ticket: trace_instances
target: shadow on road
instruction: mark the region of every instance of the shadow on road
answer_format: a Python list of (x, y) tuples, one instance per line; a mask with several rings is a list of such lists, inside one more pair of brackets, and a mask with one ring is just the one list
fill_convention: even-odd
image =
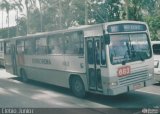
[[(40, 87), (47, 90), (55, 91), (59, 93), (65, 94), (73, 96), (71, 91), (69, 91), (71, 90), (63, 87), (62, 87), (54, 85), (41, 82), (32, 80), (28, 80), (26, 84), (27, 84), (35, 86)], [(19, 77), (15, 77), (13, 78), (9, 78), (11, 79), (21, 81), (21, 78)]]
[[(84, 99), (92, 102), (97, 103), (108, 106), (118, 108), (145, 108), (145, 107), (149, 108), (149, 107), (153, 108), (158, 106), (159, 108), (160, 106), (160, 95), (155, 95), (138, 91), (134, 91), (130, 92), (122, 94), (115, 96), (107, 96), (95, 94), (87, 93), (87, 95)], [(43, 89), (57, 92), (63, 94), (73, 97), (74, 96), (70, 90), (70, 89), (65, 88), (49, 84), (39, 82), (31, 80), (26, 84), (28, 84), (39, 87), (43, 88)], [(20, 78), (18, 77), (13, 77), (15, 78), (11, 78), (11, 79), (20, 81)], [(157, 82), (156, 86), (160, 86), (159, 82), (158, 84)]]

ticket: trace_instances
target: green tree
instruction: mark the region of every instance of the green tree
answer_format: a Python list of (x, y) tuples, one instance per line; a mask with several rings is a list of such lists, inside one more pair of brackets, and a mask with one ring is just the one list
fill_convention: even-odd
[(35, 3), (36, 5), (36, 1), (34, 0), (25, 0), (26, 13), (27, 19), (27, 35), (30, 31), (29, 30), (30, 26), (29, 28), (29, 22), (30, 16), (29, 18), (30, 9), (36, 6)]
[(13, 10), (14, 6), (15, 5), (8, 3), (10, 2), (6, 0), (2, 0), (0, 3), (0, 5), (1, 9), (6, 11), (7, 15), (7, 19), (8, 29), (8, 39), (10, 37), (9, 34), (9, 14), (10, 10)]
[[(23, 6), (21, 2), (21, 0), (18, 1), (18, 2), (14, 0), (10, 3), (10, 1), (4, 0), (2, 0), (0, 3), (0, 9), (5, 10), (7, 14), (7, 18), (8, 30), (8, 37), (10, 37), (10, 28), (9, 30), (10, 26), (9, 20), (10, 20), (9, 16), (9, 12), (12, 10), (18, 10), (22, 11), (22, 6)], [(2, 17), (3, 19), (3, 16)]]
[(17, 36), (22, 36), (27, 35), (27, 20), (25, 16), (18, 18), (16, 21), (18, 27), (17, 29), (18, 33), (17, 31)]
[(108, 0), (104, 2), (97, 0), (91, 0), (94, 2), (90, 3), (90, 12), (89, 14), (91, 18), (92, 16), (92, 19), (95, 19), (95, 23), (102, 23), (108, 21), (116, 21), (120, 20), (120, 10), (122, 6), (121, 2), (119, 1), (121, 0)]

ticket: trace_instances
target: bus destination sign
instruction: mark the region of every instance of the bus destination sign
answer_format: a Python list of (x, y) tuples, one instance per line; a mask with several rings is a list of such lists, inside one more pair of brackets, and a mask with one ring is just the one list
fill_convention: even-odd
[(123, 32), (128, 32), (141, 31), (146, 31), (147, 30), (146, 25), (142, 24), (141, 24), (128, 23), (124, 24), (120, 24), (110, 25), (108, 27), (108, 32), (110, 33)]

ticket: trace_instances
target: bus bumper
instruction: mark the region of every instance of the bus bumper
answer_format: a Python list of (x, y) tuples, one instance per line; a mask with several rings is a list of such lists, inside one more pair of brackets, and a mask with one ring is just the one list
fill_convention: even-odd
[(146, 80), (146, 81), (133, 84), (122, 86), (115, 88), (117, 87), (106, 89), (104, 92), (105, 95), (116, 95), (124, 93), (138, 89), (145, 87), (146, 87), (153, 84), (154, 83), (156, 82), (152, 79), (148, 80)]

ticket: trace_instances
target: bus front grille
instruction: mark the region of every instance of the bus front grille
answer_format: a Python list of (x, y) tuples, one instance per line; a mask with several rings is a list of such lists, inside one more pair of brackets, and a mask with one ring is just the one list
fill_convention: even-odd
[(147, 79), (148, 71), (146, 70), (142, 71), (141, 71), (133, 73), (127, 76), (121, 77), (119, 79), (119, 85), (128, 85), (136, 83), (143, 81)]

